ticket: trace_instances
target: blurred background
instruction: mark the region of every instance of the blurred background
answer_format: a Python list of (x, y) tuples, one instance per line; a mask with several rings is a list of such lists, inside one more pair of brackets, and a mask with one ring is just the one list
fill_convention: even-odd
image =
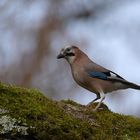
[[(140, 1), (138, 0), (94, 0), (17, 0), (0, 0), (0, 80), (3, 82), (31, 88), (37, 88), (44, 92), (44, 94), (51, 98), (58, 100), (66, 99), (70, 99), (82, 104), (86, 104), (95, 98), (95, 95), (78, 86), (75, 83), (72, 78), (70, 68), (65, 60), (57, 60), (56, 57), (62, 47), (69, 44), (73, 44), (78, 46), (89, 55), (89, 57), (97, 63), (114, 71), (130, 81), (140, 84)], [(106, 98), (104, 101), (112, 111), (125, 114), (135, 115), (140, 117), (140, 91), (133, 90), (129, 90), (123, 91), (118, 91), (113, 94), (107, 94)]]

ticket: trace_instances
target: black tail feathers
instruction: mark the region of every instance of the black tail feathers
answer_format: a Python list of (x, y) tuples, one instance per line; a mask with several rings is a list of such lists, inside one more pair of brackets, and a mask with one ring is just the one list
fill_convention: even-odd
[(133, 83), (131, 83), (127, 84), (131, 87), (129, 88), (137, 89), (135, 90), (140, 90), (140, 86)]
[(128, 81), (124, 79), (116, 78), (109, 77), (108, 80), (111, 81), (115, 82), (119, 82), (125, 85), (126, 87), (124, 88), (130, 88), (138, 90), (140, 90), (140, 85), (135, 84)]

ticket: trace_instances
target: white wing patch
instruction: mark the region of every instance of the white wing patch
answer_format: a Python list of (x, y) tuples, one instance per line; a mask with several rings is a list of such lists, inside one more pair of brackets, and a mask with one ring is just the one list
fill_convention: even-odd
[(110, 77), (119, 78), (125, 80), (124, 78), (117, 74), (111, 71), (110, 72)]
[(118, 76), (114, 73), (110, 72), (110, 76), (112, 77), (116, 77)]

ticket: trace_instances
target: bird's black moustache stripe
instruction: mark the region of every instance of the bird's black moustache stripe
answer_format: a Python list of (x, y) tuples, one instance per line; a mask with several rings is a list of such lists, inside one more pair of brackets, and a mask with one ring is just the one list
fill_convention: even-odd
[(75, 54), (71, 52), (72, 53), (67, 53), (66, 56), (75, 56)]

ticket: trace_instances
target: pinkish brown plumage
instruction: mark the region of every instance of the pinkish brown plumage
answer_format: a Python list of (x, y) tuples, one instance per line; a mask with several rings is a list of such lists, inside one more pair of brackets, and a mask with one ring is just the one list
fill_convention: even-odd
[(117, 74), (97, 64), (90, 60), (88, 56), (76, 46), (70, 46), (66, 48), (61, 50), (60, 53), (57, 58), (59, 59), (61, 58), (65, 58), (68, 62), (70, 64), (73, 77), (77, 84), (78, 84), (84, 88), (96, 94), (97, 96), (90, 104), (94, 102), (99, 99), (101, 99), (95, 109), (96, 111), (100, 106), (100, 105), (105, 98), (105, 94), (116, 90), (131, 88), (140, 90), (140, 86), (137, 85), (133, 83), (129, 82)]

